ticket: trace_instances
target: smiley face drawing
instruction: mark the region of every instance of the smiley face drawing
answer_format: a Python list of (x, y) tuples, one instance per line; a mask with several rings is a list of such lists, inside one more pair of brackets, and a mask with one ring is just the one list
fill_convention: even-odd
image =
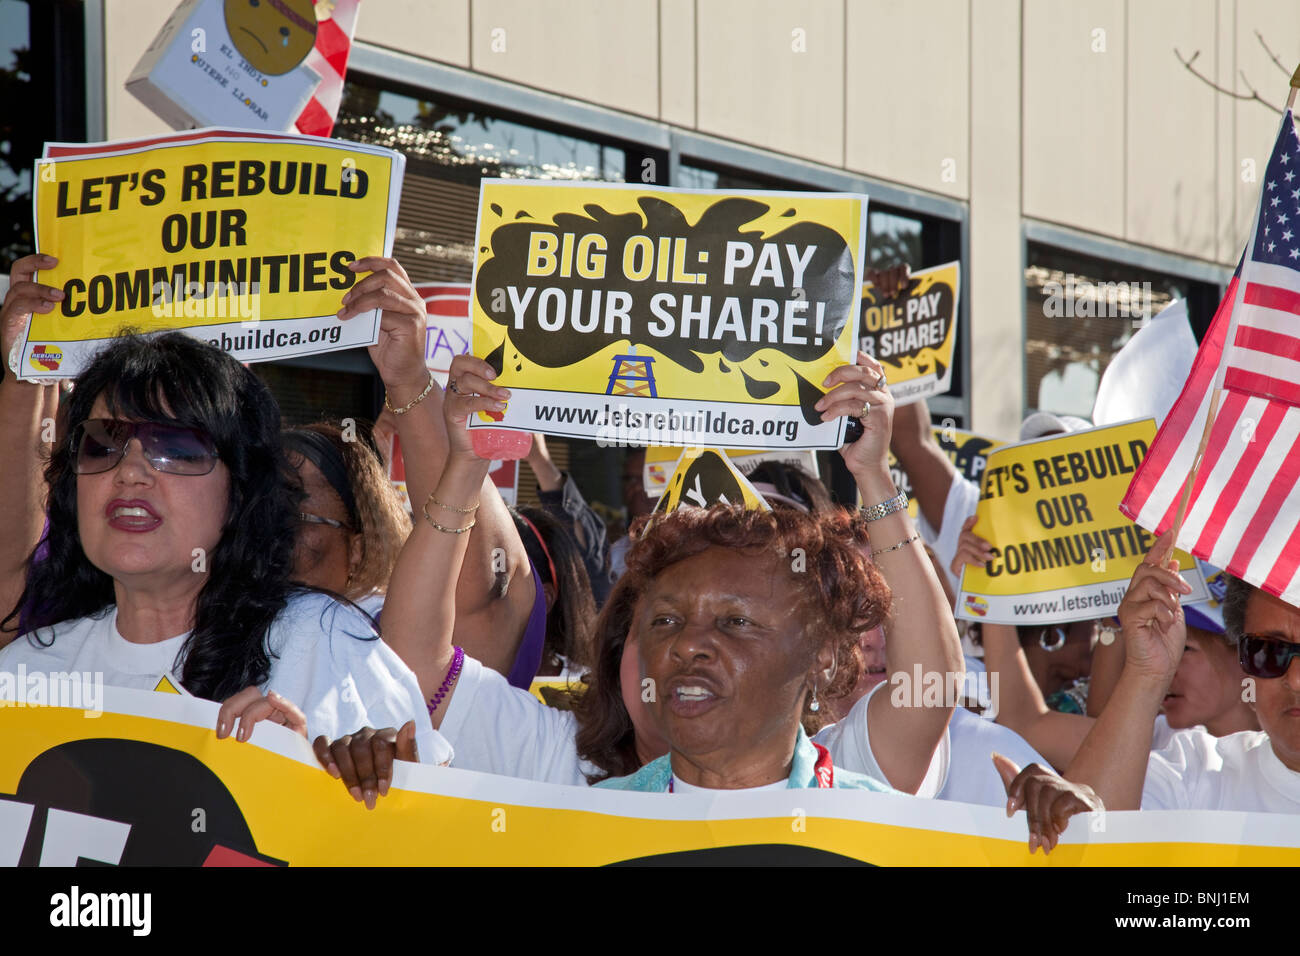
[(226, 25), (235, 47), (249, 64), (266, 75), (281, 75), (289, 72), (300, 64), (314, 45), (317, 25), (312, 0), (224, 0), (224, 13)]

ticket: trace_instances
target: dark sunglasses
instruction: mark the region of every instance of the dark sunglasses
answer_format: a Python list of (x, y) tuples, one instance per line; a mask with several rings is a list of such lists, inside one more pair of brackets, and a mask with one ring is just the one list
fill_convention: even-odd
[(144, 455), (155, 470), (176, 475), (197, 476), (211, 474), (219, 458), (215, 445), (207, 434), (197, 429), (147, 422), (133, 422), (110, 419), (89, 419), (78, 425), (72, 432), (74, 472), (78, 474), (96, 474), (112, 470), (121, 462), (132, 439), (138, 439)]
[(1243, 671), (1253, 677), (1269, 679), (1278, 678), (1285, 675), (1293, 658), (1300, 657), (1300, 644), (1252, 634), (1244, 634), (1239, 641), (1239, 660)]

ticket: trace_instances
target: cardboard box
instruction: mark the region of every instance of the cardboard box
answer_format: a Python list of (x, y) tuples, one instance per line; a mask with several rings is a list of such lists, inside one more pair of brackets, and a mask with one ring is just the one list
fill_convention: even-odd
[[(157, 35), (126, 82), (127, 89), (174, 129), (222, 126), (281, 132), (290, 131), (321, 80), (318, 73), (294, 58), (300, 49), (304, 58), (314, 42), (314, 13), (310, 22), (312, 33), (305, 29), (306, 18), (291, 9), (293, 2), (261, 5), (256, 9), (279, 19), (236, 26), (240, 42), (233, 40), (222, 0), (183, 0)], [(257, 32), (270, 42), (264, 45)], [(285, 72), (272, 72), (284, 66)]]

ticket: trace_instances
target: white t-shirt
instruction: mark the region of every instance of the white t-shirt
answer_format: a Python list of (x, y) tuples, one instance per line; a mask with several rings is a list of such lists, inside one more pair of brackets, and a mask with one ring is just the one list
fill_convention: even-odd
[[(1178, 730), (1171, 727), (1165, 714), (1161, 713), (1157, 715), (1154, 723), (1151, 750), (1155, 752), (1165, 749), (1171, 741), (1173, 736)], [(1191, 728), (1182, 728), (1206, 732), (1204, 725), (1196, 725)]]
[[(440, 729), (454, 749), (453, 767), (552, 783), (585, 786), (588, 775), (599, 772), (595, 766), (578, 758), (576, 747), (577, 720), (572, 713), (545, 706), (528, 692), (513, 687), (499, 674), (467, 655)], [(844, 720), (823, 729), (811, 739), (827, 748), (835, 766), (887, 782), (871, 750), (867, 732), (867, 709), (870, 693), (858, 701)], [(937, 777), (930, 781), (930, 796), (938, 789)]]
[(1007, 798), (1005, 787), (992, 761), (992, 755), (995, 751), (1014, 761), (1021, 769), (1034, 762), (1050, 770), (1052, 765), (1034, 750), (1022, 737), (1010, 729), (978, 715), (961, 706), (953, 710), (947, 733), (948, 762), (937, 799), (990, 806), (1005, 807)]
[(975, 514), (980, 494), (979, 485), (955, 473), (946, 498), (940, 528), (936, 530), (927, 521), (923, 512), (918, 509), (917, 527), (919, 532), (935, 551), (954, 592), (958, 591), (959, 575), (953, 576), (950, 566), (956, 554), (962, 526), (967, 518)]
[(1187, 729), (1174, 732), (1166, 749), (1150, 754), (1141, 802), (1141, 809), (1218, 810), (1246, 811), (1300, 814), (1300, 773), (1289, 770), (1275, 755), (1267, 734), (1261, 731), (1245, 731), (1217, 738), (1202, 729)]
[[(266, 643), (272, 655), (270, 675), (261, 691), (273, 690), (300, 707), (306, 716), (309, 739), (323, 734), (331, 740), (365, 727), (400, 727), (411, 719), (416, 721), (416, 743), (423, 763), (446, 763), (452, 755), (446, 740), (433, 729), (416, 677), (394, 652), (378, 638), (360, 615), (323, 594), (310, 593), (293, 596), (269, 629)], [(116, 605), (99, 615), (69, 621), (34, 632), (47, 647), (34, 645), (28, 635), (21, 636), (0, 650), (0, 671), (15, 672), (21, 666), (28, 672), (102, 672), (104, 685), (153, 691), (164, 674), (180, 675), (183, 662), (176, 660), (187, 634), (148, 644), (129, 642), (118, 633)]]

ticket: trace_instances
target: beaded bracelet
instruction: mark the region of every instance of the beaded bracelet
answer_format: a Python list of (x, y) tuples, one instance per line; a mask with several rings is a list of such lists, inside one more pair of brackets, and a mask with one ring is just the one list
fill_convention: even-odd
[(399, 416), (404, 414), (416, 405), (423, 401), (430, 393), (435, 385), (435, 381), (431, 372), (428, 383), (423, 391), (418, 396), (401, 408), (395, 408), (390, 404), (386, 391), (384, 400), (385, 408), (392, 413)]
[(913, 533), (910, 537), (890, 547), (870, 552), (870, 557), (874, 557), (903, 548), (915, 541), (920, 540), (921, 537), (919, 533)]
[(453, 660), (447, 674), (435, 695), (427, 703), (428, 711), (431, 716), (451, 689), (462, 668), (465, 654), (462, 647), (455, 645)]
[(906, 508), (908, 504), (908, 498), (905, 492), (901, 492), (897, 495), (885, 501), (869, 507), (863, 507), (861, 511), (866, 520), (870, 522), (878, 520)]

